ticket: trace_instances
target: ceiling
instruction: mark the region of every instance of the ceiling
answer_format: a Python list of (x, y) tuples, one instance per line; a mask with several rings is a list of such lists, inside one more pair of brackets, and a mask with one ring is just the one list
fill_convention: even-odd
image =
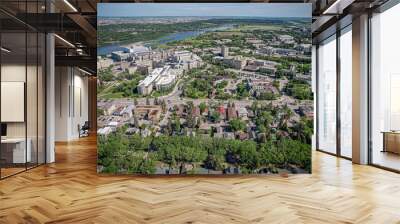
[[(195, 0), (191, 1), (183, 0), (46, 0), (0, 0), (0, 21), (2, 32), (18, 32), (25, 31), (26, 27), (31, 30), (36, 30), (40, 32), (54, 32), (61, 38), (56, 38), (56, 63), (60, 65), (67, 64), (72, 61), (78, 66), (86, 69), (92, 73), (96, 73), (96, 49), (97, 39), (96, 35), (97, 23), (97, 3), (136, 2), (225, 2), (222, 0)], [(381, 4), (388, 0), (230, 0), (230, 2), (258, 2), (281, 3), (312, 3), (312, 8), (313, 20), (312, 29), (314, 38), (326, 30), (345, 16), (349, 14), (354, 15)]]
[[(18, 57), (27, 54), (22, 48), (25, 47), (25, 35), (17, 35), (19, 33), (27, 31), (29, 36), (29, 32), (49, 32), (57, 34), (55, 42), (56, 65), (74, 65), (86, 70), (93, 74), (96, 74), (96, 48), (97, 40), (96, 36), (97, 18), (96, 6), (99, 1), (89, 0), (0, 0), (0, 23), (3, 34), (4, 44), (7, 40), (7, 47), (13, 51), (8, 55)], [(28, 54), (36, 49), (33, 45), (28, 45)]]

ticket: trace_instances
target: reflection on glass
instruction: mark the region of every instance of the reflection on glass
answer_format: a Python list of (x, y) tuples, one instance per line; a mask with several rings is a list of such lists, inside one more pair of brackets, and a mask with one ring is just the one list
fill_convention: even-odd
[[(45, 35), (36, 31), (31, 29), (23, 23), (1, 12), (0, 13), (0, 20), (1, 26), (0, 31), (1, 59), (0, 57), (1, 77), (1, 84), (0, 88), (1, 92), (1, 138), (0, 151), (0, 179), (36, 166), (45, 162), (45, 72), (44, 68), (45, 62)], [(0, 1), (0, 7), (5, 7), (21, 17), (25, 12), (30, 13), (43, 13), (45, 10), (45, 0), (36, 0), (34, 1)], [(3, 21), (12, 21), (12, 23), (5, 22)]]
[(352, 157), (352, 37), (351, 26), (350, 26), (343, 30), (340, 39), (340, 70), (341, 68), (340, 77), (340, 104), (341, 138), (341, 145), (340, 149), (341, 151), (341, 155), (350, 158)]
[(398, 41), (400, 38), (400, 33), (393, 27), (398, 27), (398, 21), (400, 21), (400, 5), (397, 5), (384, 12), (373, 16), (371, 21), (372, 29), (372, 51), (371, 98), (371, 119), (372, 123), (371, 127), (372, 139), (372, 163), (393, 169), (400, 170), (400, 107), (399, 103), (400, 89), (400, 69), (398, 57), (398, 52), (400, 52), (400, 46)]
[(45, 68), (45, 61), (46, 57), (45, 50), (45, 35), (40, 33), (38, 35), (38, 75), (37, 79), (38, 85), (37, 89), (38, 91), (38, 98), (37, 96), (38, 103), (37, 107), (38, 107), (38, 135), (37, 137), (38, 141), (37, 145), (38, 151), (38, 157), (37, 155), (38, 164), (42, 164), (45, 163)]
[(30, 142), (27, 145), (26, 136), (26, 123), (24, 111), (25, 107), (26, 73), (26, 53), (25, 49), (26, 45), (26, 37), (25, 33), (2, 33), (1, 38), (1, 46), (9, 51), (2, 51), (1, 64), (1, 120), (3, 132), (1, 142), (1, 161), (2, 171), (1, 169), (2, 178), (25, 170), (26, 162), (30, 162), (31, 157)]
[(27, 68), (27, 104), (27, 140), (30, 148), (31, 154), (31, 158), (29, 163), (27, 163), (28, 169), (37, 165), (37, 129), (37, 81), (38, 71), (37, 64), (38, 60), (37, 53), (37, 41), (38, 41), (36, 33), (27, 33), (27, 45), (28, 43), (27, 50), (28, 55)]
[(321, 150), (336, 154), (336, 41), (335, 36), (333, 36), (321, 44), (318, 49), (318, 122), (318, 148)]

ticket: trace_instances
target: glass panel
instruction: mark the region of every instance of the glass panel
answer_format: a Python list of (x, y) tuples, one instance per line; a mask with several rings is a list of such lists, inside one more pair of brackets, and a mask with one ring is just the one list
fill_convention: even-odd
[(1, 43), (3, 50), (1, 50), (2, 57), (1, 58), (1, 120), (2, 128), (1, 153), (2, 177), (8, 176), (25, 170), (26, 161), (30, 161), (31, 157), (30, 155), (31, 151), (26, 151), (27, 146), (26, 141), (25, 99), (26, 83), (26, 33), (1, 33)]
[(1, 46), (3, 47), (1, 51), (2, 57), (0, 61), (1, 69), (1, 92), (3, 96), (1, 102), (2, 142), (0, 150), (0, 156), (1, 178), (5, 177), (35, 166), (39, 163), (45, 163), (45, 76), (44, 72), (45, 58), (45, 35), (37, 32), (31, 27), (20, 21), (38, 19), (35, 15), (31, 18), (26, 16), (25, 12), (30, 13), (43, 13), (45, 9), (45, 0), (36, 1), (0, 1), (0, 7), (15, 15), (19, 20), (9, 16), (1, 12), (0, 13)]
[(333, 36), (321, 44), (318, 49), (318, 122), (318, 148), (321, 150), (336, 154), (336, 36)]
[(393, 27), (398, 27), (398, 21), (400, 21), (400, 3), (392, 8), (380, 14), (374, 15), (371, 20), (372, 30), (372, 51), (371, 98), (371, 110), (372, 158), (372, 163), (393, 169), (400, 170), (400, 102), (399, 98), (400, 94), (400, 70), (398, 56), (398, 52), (400, 52), (400, 46), (398, 42), (400, 38), (400, 33)]
[(343, 30), (340, 39), (340, 70), (341, 68), (340, 77), (340, 107), (341, 135), (340, 137), (341, 141), (341, 155), (347, 157), (352, 158), (352, 37), (351, 26), (350, 26)]
[(336, 154), (336, 36), (333, 36), (321, 44), (318, 49), (318, 129), (318, 148), (321, 150)]
[(39, 34), (38, 56), (39, 60), (38, 65), (38, 117), (38, 163), (41, 164), (45, 163), (45, 86), (45, 61), (46, 57), (45, 50), (45, 34)]
[[(37, 97), (38, 99), (38, 76), (38, 36), (37, 32), (28, 30), (27, 37), (27, 52), (28, 56), (27, 67), (27, 97), (26, 101), (27, 107), (26, 106), (27, 114), (27, 139), (28, 147), (27, 149), (31, 151), (31, 157), (30, 162), (27, 163), (27, 167), (29, 168), (37, 166), (38, 154), (38, 143), (37, 139), (38, 125), (38, 110), (37, 106), (38, 102)], [(27, 6), (25, 11), (30, 14), (38, 12), (38, 5), (36, 1), (34, 2), (27, 2)], [(32, 20), (29, 22), (36, 23), (38, 18), (38, 17), (33, 17), (26, 20)]]
[(38, 38), (37, 33), (33, 32), (27, 34), (28, 42), (28, 51), (27, 74), (27, 96), (26, 100), (27, 106), (27, 133), (28, 151), (30, 147), (31, 154), (30, 152), (31, 159), (28, 163), (28, 168), (33, 167), (37, 165), (37, 160), (38, 156), (37, 152), (38, 148), (37, 137), (38, 128), (37, 111), (37, 102), (38, 94), (37, 90), (38, 70), (37, 63), (38, 65), (38, 55), (37, 57), (38, 49), (37, 50), (38, 42)]

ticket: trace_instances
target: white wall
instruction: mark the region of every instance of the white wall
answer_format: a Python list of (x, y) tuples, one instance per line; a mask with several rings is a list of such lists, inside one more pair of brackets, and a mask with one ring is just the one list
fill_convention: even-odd
[[(3, 64), (1, 67), (1, 81), (5, 82), (10, 81), (12, 81), (25, 82), (26, 68), (25, 64), (21, 65), (17, 64)], [(25, 122), (8, 122), (7, 125), (7, 136), (10, 137), (25, 137)], [(1, 110), (7, 110), (7, 108), (1, 108)]]
[[(13, 63), (4, 63), (1, 67), (1, 82), (23, 82), (26, 86), (26, 98), (24, 94), (25, 90), (23, 86), (22, 89), (17, 90), (21, 96), (23, 102), (15, 102), (15, 104), (23, 104), (18, 107), (4, 106), (1, 108), (2, 114), (9, 113), (22, 114), (18, 117), (23, 117), (20, 122), (5, 122), (7, 125), (7, 138), (25, 138), (26, 135), (29, 140), (31, 150), (32, 162), (38, 162), (35, 160), (39, 159), (38, 163), (44, 163), (45, 155), (44, 157), (45, 143), (44, 137), (45, 133), (44, 126), (45, 126), (44, 105), (45, 92), (44, 87), (42, 68), (40, 67), (29, 65)], [(3, 92), (6, 90), (2, 88), (2, 98), (11, 98), (6, 94), (12, 94), (9, 92)], [(24, 117), (26, 111), (26, 120)]]
[(70, 67), (56, 67), (55, 98), (55, 141), (70, 141), (79, 138), (78, 125), (83, 125), (85, 121), (88, 121), (88, 78), (81, 72), (78, 69)]

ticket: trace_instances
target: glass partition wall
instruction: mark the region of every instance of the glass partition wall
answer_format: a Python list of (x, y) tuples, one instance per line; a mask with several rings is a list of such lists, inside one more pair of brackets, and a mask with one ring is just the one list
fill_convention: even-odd
[(349, 159), (352, 157), (352, 67), (352, 27), (349, 25), (323, 41), (319, 43), (317, 51), (317, 102), (317, 150), (340, 156)]
[(318, 92), (317, 90), (318, 98), (317, 104), (318, 110), (318, 149), (329, 153), (336, 154), (336, 138), (337, 131), (336, 126), (336, 80), (337, 76), (336, 67), (336, 34), (321, 43), (318, 48)]
[[(0, 14), (0, 45), (1, 49), (0, 64), (0, 88), (1, 92), (0, 103), (1, 138), (0, 151), (0, 178), (2, 179), (15, 174), (45, 163), (45, 50), (45, 35), (37, 31), (7, 14), (2, 11)], [(17, 5), (25, 10), (25, 12), (35, 12), (29, 10), (40, 10), (36, 7), (29, 6), (22, 2)]]
[(400, 51), (400, 33), (397, 27), (400, 20), (400, 3), (385, 11), (373, 15), (371, 19), (371, 63), (370, 86), (370, 140), (372, 144), (370, 146), (370, 162), (374, 165), (393, 170), (400, 171), (400, 81), (400, 69), (398, 55)]
[(340, 113), (339, 117), (340, 125), (340, 155), (348, 158), (352, 158), (352, 31), (352, 26), (350, 25), (344, 29), (340, 31), (340, 35), (339, 42), (340, 42), (339, 53), (340, 83), (339, 91), (340, 97), (340, 104), (339, 109)]

